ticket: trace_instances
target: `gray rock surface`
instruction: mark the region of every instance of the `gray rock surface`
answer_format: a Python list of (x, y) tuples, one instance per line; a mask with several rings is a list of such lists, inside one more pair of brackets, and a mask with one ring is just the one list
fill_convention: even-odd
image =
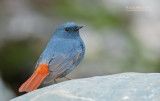
[(26, 94), (24, 95), (11, 100), (12, 101), (160, 101), (160, 73), (121, 73), (123, 74), (119, 74), (104, 76), (93, 77), (89, 78), (72, 80), (67, 81), (56, 84), (46, 87), (42, 88)]

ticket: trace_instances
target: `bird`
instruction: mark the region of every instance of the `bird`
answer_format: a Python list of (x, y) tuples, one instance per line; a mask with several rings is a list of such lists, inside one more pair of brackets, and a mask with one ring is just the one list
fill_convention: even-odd
[(21, 85), (19, 89), (19, 92), (30, 92), (35, 90), (39, 87), (42, 82), (44, 83), (48, 83), (54, 80), (55, 81), (57, 80), (55, 79), (66, 77), (64, 78), (69, 79), (69, 78), (65, 76), (68, 75), (81, 61), (84, 57), (85, 51), (85, 45), (79, 33), (79, 29), (80, 29), (84, 26), (78, 26), (76, 23), (72, 22), (66, 22), (58, 27), (55, 31), (51, 38), (46, 47), (40, 56), (36, 64), (35, 69), (33, 73), (30, 78)]

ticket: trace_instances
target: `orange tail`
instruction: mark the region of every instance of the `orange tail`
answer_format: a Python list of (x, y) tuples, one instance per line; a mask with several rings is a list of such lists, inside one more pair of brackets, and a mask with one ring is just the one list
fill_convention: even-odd
[(41, 83), (46, 77), (49, 73), (48, 64), (40, 64), (39, 66), (29, 79), (25, 82), (23, 83), (19, 89), (19, 92), (25, 92), (23, 91), (29, 92), (35, 90), (39, 87)]

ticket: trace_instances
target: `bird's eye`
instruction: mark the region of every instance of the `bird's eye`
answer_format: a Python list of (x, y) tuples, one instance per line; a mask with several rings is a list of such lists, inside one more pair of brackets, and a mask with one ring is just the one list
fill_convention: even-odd
[(67, 32), (70, 31), (70, 28), (65, 28), (66, 33)]

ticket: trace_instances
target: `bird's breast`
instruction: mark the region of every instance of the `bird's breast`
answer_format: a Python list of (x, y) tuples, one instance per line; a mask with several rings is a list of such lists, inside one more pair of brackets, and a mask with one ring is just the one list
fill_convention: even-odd
[(66, 57), (70, 57), (66, 55), (70, 53), (70, 52), (74, 52), (75, 50), (81, 46), (81, 42), (79, 40), (71, 39), (64, 39), (58, 38), (60, 39), (56, 39), (50, 40), (50, 41), (47, 45), (43, 53), (42, 54), (43, 59), (41, 60), (46, 62), (50, 61), (51, 58), (55, 55), (60, 55), (58, 54), (62, 55), (65, 55)]

